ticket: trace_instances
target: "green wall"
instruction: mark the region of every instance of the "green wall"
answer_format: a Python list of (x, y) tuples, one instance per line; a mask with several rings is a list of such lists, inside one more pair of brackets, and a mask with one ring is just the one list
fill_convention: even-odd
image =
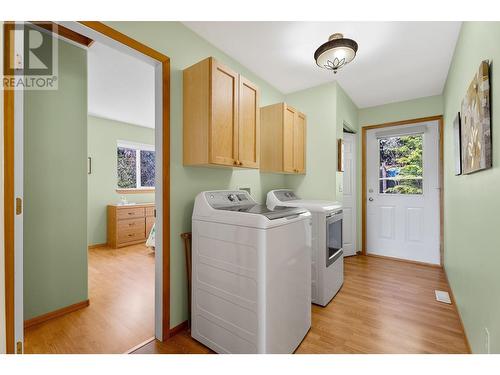
[(362, 246), (361, 242), (362, 236), (361, 197), (362, 191), (361, 168), (362, 163), (361, 154), (361, 128), (366, 126), (426, 117), (439, 115), (443, 114), (443, 95), (437, 95), (435, 96), (425, 97), (416, 99), (359, 109), (358, 116), (358, 128), (359, 132), (358, 137), (357, 164), (358, 207), (357, 208), (357, 223), (358, 231), (357, 246), (360, 251)]
[[(88, 177), (88, 245), (107, 243), (107, 205), (119, 202), (121, 195), (116, 193), (117, 183), (116, 168), (117, 164), (116, 149), (118, 140), (155, 145), (154, 129), (92, 116), (88, 116), (88, 154), (92, 159), (92, 172)], [(143, 194), (129, 194), (125, 195), (128, 201), (137, 203), (154, 202), (154, 193), (145, 193)]]
[(86, 167), (87, 145), (87, 69), (86, 50), (59, 40), (59, 65), (58, 90), (50, 91), (25, 91), (24, 96), (24, 318), (28, 319), (87, 299), (87, 180)]
[[(500, 273), (499, 269), (500, 257), (500, 242), (498, 237), (500, 205), (499, 191), (500, 181), (500, 116), (500, 80), (496, 76), (496, 62), (500, 60), (500, 22), (465, 22), (462, 26), (444, 91), (444, 106), (445, 136), (444, 151), (445, 169), (444, 173), (445, 237), (445, 266), (473, 353), (486, 353), (485, 327), (489, 330), (491, 353), (500, 353)], [(454, 153), (452, 124), (457, 112), (461, 110), (461, 102), (470, 83), (479, 66), (480, 62), (486, 59), (492, 61), (490, 77), (493, 145), (493, 168), (470, 175), (454, 176)]]
[(286, 186), (294, 190), (303, 198), (333, 200), (342, 200), (342, 193), (341, 189), (343, 173), (337, 171), (337, 139), (343, 138), (343, 126), (345, 121), (355, 131), (358, 127), (358, 108), (343, 89), (336, 81), (286, 95), (285, 101), (307, 115), (307, 151), (306, 166), (307, 173), (303, 175), (286, 175)]
[(359, 122), (360, 126), (374, 125), (391, 122), (420, 118), (429, 116), (440, 115), (443, 113), (443, 99), (442, 95), (437, 95), (435, 96), (425, 97), (416, 99), (392, 103), (371, 107), (364, 108), (359, 110)]
[[(339, 84), (337, 84), (337, 94), (336, 98), (337, 104), (336, 116), (337, 130), (337, 138), (343, 138), (343, 133), (344, 123), (354, 131), (358, 131), (358, 118), (359, 110), (355, 104)], [(337, 172), (336, 190), (337, 194), (337, 200), (342, 200), (343, 194), (342, 190), (343, 178), (343, 172)], [(335, 168), (337, 168), (337, 160), (335, 163)], [(335, 155), (338, 155), (336, 151)]]
[(182, 166), (182, 70), (187, 67), (209, 56), (213, 56), (226, 65), (245, 76), (261, 88), (261, 106), (283, 101), (284, 95), (262, 80), (243, 66), (213, 46), (179, 22), (108, 22), (109, 25), (159, 51), (170, 57), (171, 73), (171, 203), (170, 211), (171, 223), (171, 323), (172, 327), (187, 319), (187, 292), (183, 245), (180, 238), (180, 233), (191, 230), (191, 217), (195, 195), (201, 191), (212, 189), (231, 189), (250, 186), (252, 194), (255, 198), (265, 202), (265, 195), (270, 189), (283, 187), (285, 183), (285, 176), (274, 174), (262, 174), (257, 170), (244, 170), (225, 168), (187, 167)]
[(337, 121), (337, 131), (341, 133), (343, 132), (344, 121), (352, 130), (356, 131), (358, 129), (359, 113), (359, 109), (348, 95), (341, 86), (337, 82), (337, 94), (336, 98), (337, 102), (337, 109), (336, 113)]
[(336, 196), (336, 141), (337, 127), (336, 106), (337, 86), (335, 82), (296, 92), (286, 96), (286, 102), (307, 115), (306, 159), (306, 175), (286, 175), (286, 186), (292, 189), (301, 197), (307, 199), (314, 199), (335, 200)]

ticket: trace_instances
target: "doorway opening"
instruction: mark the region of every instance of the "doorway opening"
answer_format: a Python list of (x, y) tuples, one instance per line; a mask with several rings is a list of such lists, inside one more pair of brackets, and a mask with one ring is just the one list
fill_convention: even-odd
[(443, 236), (442, 205), (443, 142), (442, 135), (442, 116), (431, 117), (372, 126), (362, 127), (362, 253), (366, 255), (393, 258), (413, 262), (440, 266), (442, 262), (442, 240)]
[[(154, 88), (155, 114), (154, 112), (156, 165), (155, 189), (156, 227), (154, 262), (154, 336), (161, 340), (167, 339), (171, 332), (169, 325), (170, 300), (169, 289), (169, 247), (170, 243), (169, 212), (169, 158), (170, 154), (169, 139), (169, 86), (170, 66), (168, 57), (99, 22), (63, 22), (58, 26), (53, 23), (48, 30), (70, 40), (72, 44), (90, 40), (111, 46), (149, 62), (154, 68), (155, 81)], [(14, 210), (16, 201), (22, 201), (24, 197), (22, 187), (23, 170), (18, 168), (23, 162), (19, 154), (23, 149), (23, 138), (18, 129), (23, 129), (22, 103), (22, 93), (5, 90), (4, 110), (5, 174), (5, 191), (4, 195), (5, 219), (6, 290), (6, 333), (8, 353), (23, 353), (24, 326), (23, 299), (23, 271), (22, 266), (23, 248), (22, 244), (23, 214), (22, 210)], [(8, 63), (15, 52), (15, 38), (9, 37), (15, 23), (4, 23), (4, 55)], [(82, 306), (67, 306), (71, 309), (85, 307), (85, 299)], [(91, 169), (91, 162), (85, 157), (87, 168)], [(144, 222), (148, 218), (145, 211)], [(63, 262), (62, 258), (53, 260)], [(118, 143), (115, 150), (118, 155)], [(74, 197), (77, 202), (79, 197)]]
[(357, 211), (357, 201), (358, 197), (357, 190), (357, 135), (349, 128), (344, 126), (343, 139), (343, 164), (342, 189), (343, 199), (342, 203), (343, 215), (343, 246), (344, 256), (351, 256), (356, 255), (358, 251), (357, 230), (358, 226), (357, 221), (358, 216)]

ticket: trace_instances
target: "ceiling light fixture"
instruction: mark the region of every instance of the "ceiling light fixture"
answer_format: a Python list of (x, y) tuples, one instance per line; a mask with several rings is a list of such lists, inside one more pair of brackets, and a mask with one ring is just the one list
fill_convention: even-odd
[(319, 67), (331, 70), (336, 74), (337, 70), (349, 63), (355, 58), (358, 49), (358, 45), (354, 40), (345, 38), (344, 38), (342, 33), (335, 33), (329, 37), (329, 40), (323, 44), (315, 51), (314, 56), (316, 63)]

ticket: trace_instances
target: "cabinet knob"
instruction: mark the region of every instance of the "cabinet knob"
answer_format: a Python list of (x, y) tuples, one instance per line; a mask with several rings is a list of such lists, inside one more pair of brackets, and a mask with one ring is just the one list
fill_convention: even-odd
[(240, 166), (243, 165), (243, 164), (240, 160), (238, 163)]

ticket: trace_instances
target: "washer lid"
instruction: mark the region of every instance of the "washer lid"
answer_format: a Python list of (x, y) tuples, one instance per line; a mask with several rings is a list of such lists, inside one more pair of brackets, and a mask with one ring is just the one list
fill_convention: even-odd
[(235, 226), (263, 229), (267, 229), (285, 225), (290, 225), (298, 221), (309, 220), (311, 215), (309, 211), (299, 208), (280, 208), (276, 210), (260, 205), (245, 191), (209, 191), (200, 193), (196, 196), (193, 212), (192, 219), (198, 221), (220, 223)]
[(269, 209), (267, 206), (255, 204), (256, 205), (252, 205), (242, 206), (238, 205), (226, 207), (220, 207), (215, 209), (219, 210), (230, 211), (251, 214), (255, 214), (262, 215), (266, 217), (270, 220), (280, 219), (286, 217), (295, 216), (308, 211), (307, 210), (293, 207), (278, 207), (274, 210)]

